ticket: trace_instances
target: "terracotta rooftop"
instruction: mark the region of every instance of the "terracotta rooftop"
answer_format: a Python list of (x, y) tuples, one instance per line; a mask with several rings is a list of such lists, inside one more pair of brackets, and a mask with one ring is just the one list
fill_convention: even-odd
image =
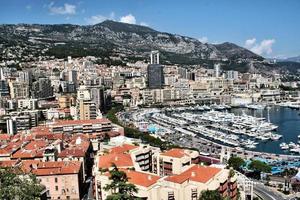
[(81, 162), (77, 161), (56, 161), (54, 162), (39, 162), (37, 166), (37, 169), (33, 169), (32, 172), (33, 173), (38, 176), (56, 175), (73, 174), (77, 174), (80, 172), (81, 166)]
[(73, 174), (77, 174), (80, 172), (81, 166), (81, 162), (77, 161), (64, 161), (46, 162), (42, 162), (38, 160), (24, 160), (20, 161), (16, 160), (10, 160), (6, 161), (0, 161), (0, 167), (13, 167), (17, 166), (22, 171), (25, 173), (29, 173), (31, 172), (38, 176), (56, 175)]
[(0, 134), (0, 141), (6, 141), (10, 140), (11, 136), (12, 135), (6, 134)]
[(187, 180), (189, 180), (197, 182), (205, 183), (211, 179), (217, 174), (221, 171), (221, 169), (212, 167), (195, 165), (194, 166), (182, 173), (178, 175), (175, 175), (167, 177), (165, 180), (172, 182), (178, 183), (182, 183), (186, 181)]
[(82, 149), (78, 148), (71, 148), (69, 149), (64, 149), (60, 154), (59, 152), (58, 157), (62, 158), (69, 157), (85, 157), (86, 153), (87, 152)]
[(116, 154), (128, 152), (128, 151), (138, 148), (138, 146), (136, 146), (128, 144), (123, 144), (123, 145), (111, 148), (110, 151), (110, 153), (116, 153)]
[(0, 148), (0, 155), (5, 155), (9, 154), (9, 155), (13, 153), (15, 151), (20, 148), (23, 143), (23, 141), (18, 139), (16, 139), (11, 141), (6, 145), (1, 147), (3, 148)]
[(181, 158), (187, 155), (184, 151), (185, 151), (184, 149), (174, 148), (169, 150), (168, 150), (162, 153), (161, 154), (161, 155), (171, 157), (177, 158)]
[(111, 122), (109, 120), (105, 118), (100, 118), (102, 119), (86, 120), (61, 120), (54, 122), (55, 123), (50, 126), (56, 126), (73, 125), (90, 124), (109, 123)]
[(48, 146), (48, 142), (47, 142), (43, 140), (32, 140), (26, 145), (22, 148), (20, 149), (12, 155), (12, 158), (16, 159), (17, 158), (30, 158), (43, 157), (43, 152), (45, 147)]
[(43, 126), (36, 126), (38, 127), (33, 127), (31, 130), (32, 133), (39, 134), (47, 134), (51, 133), (49, 127)]
[(118, 167), (132, 167), (133, 165), (133, 163), (130, 155), (128, 154), (116, 154), (110, 153), (112, 154), (103, 155), (99, 157), (99, 168), (109, 168), (114, 164)]
[(67, 142), (69, 147), (68, 147), (65, 149), (60, 153), (59, 153), (58, 157), (67, 157), (71, 156), (78, 157), (85, 157), (86, 154), (90, 146), (89, 136), (82, 134), (78, 134), (76, 135), (75, 135)]
[(2, 167), (6, 168), (7, 167), (11, 167), (15, 166), (18, 161), (16, 160), (7, 160), (3, 161), (0, 161), (0, 169)]
[(159, 176), (154, 175), (146, 173), (134, 171), (135, 170), (124, 170), (128, 178), (128, 181), (133, 184), (142, 186), (144, 187), (148, 187), (156, 183), (160, 178)]
[(44, 134), (38, 134), (34, 137), (37, 139), (41, 139), (42, 138), (50, 140), (54, 140), (61, 139), (61, 141), (64, 137), (65, 136), (61, 133), (54, 133), (56, 134), (52, 133), (48, 133)]

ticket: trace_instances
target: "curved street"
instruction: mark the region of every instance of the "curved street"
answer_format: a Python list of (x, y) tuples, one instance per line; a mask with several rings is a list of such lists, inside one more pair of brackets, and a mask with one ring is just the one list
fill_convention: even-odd
[(279, 194), (279, 192), (273, 191), (267, 188), (267, 187), (260, 183), (255, 183), (253, 186), (254, 192), (256, 195), (260, 197), (264, 200), (286, 200), (286, 198), (283, 198), (282, 195)]

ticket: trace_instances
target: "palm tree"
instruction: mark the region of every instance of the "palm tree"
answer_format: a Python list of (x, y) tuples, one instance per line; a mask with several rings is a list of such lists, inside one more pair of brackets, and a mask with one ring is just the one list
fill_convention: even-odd
[(138, 190), (134, 184), (128, 183), (128, 178), (125, 172), (119, 170), (116, 165), (113, 164), (113, 169), (109, 171), (111, 183), (106, 185), (104, 188), (104, 190), (109, 191), (111, 191), (112, 194), (108, 196), (106, 200), (136, 200), (136, 199), (133, 194), (136, 193), (137, 193)]

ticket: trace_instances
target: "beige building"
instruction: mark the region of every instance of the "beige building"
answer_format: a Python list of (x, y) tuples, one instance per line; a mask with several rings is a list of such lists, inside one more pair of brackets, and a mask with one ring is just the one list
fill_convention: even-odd
[(68, 108), (72, 106), (73, 105), (75, 105), (75, 98), (72, 96), (66, 95), (62, 95), (64, 96), (60, 96), (58, 99), (59, 107), (62, 108)]
[(29, 85), (25, 82), (20, 82), (12, 81), (14, 82), (9, 82), (10, 94), (12, 99), (25, 99), (29, 97)]
[(78, 114), (77, 115), (77, 119), (81, 120), (85, 120), (96, 119), (98, 114), (97, 115), (97, 110), (98, 110), (95, 102), (91, 100), (91, 94), (88, 88), (84, 86), (81, 86), (77, 92), (77, 101), (76, 106)]
[(97, 112), (96, 103), (92, 101), (80, 100), (77, 102), (78, 118), (80, 120), (85, 120), (96, 119), (97, 117)]
[(198, 163), (199, 161), (198, 156), (199, 158), (199, 154), (198, 152), (193, 150), (183, 149), (174, 148), (167, 151), (157, 154), (152, 157), (153, 169), (153, 173), (157, 174), (160, 176), (164, 176), (183, 173), (182, 172), (185, 170), (193, 163)]
[(155, 148), (148, 145), (142, 145), (136, 146), (128, 144), (122, 144), (121, 146), (117, 146), (104, 151), (98, 158), (97, 162), (97, 166), (94, 170), (96, 194), (96, 199), (106, 199), (112, 192), (104, 190), (105, 186), (110, 183), (109, 172), (104, 172), (103, 169), (110, 169), (113, 163), (121, 170), (125, 172), (128, 178), (128, 182), (133, 184), (138, 188), (138, 192), (134, 196), (144, 199), (159, 200), (184, 200), (189, 199), (194, 200), (198, 199), (202, 191), (207, 190), (218, 190), (223, 197), (229, 197), (235, 200), (237, 197), (237, 187), (235, 175), (230, 174), (230, 170), (219, 167), (202, 166), (192, 163), (198, 163), (199, 152), (186, 149), (171, 149), (161, 153), (159, 148)]
[[(138, 191), (134, 196), (144, 199), (159, 200), (197, 200), (200, 196), (201, 192), (205, 190), (218, 190), (223, 197), (229, 197), (232, 199), (237, 199), (237, 188), (236, 177), (229, 177), (229, 170), (220, 168), (205, 166), (191, 165), (184, 171), (177, 175), (161, 177), (151, 173), (132, 170), (130, 169), (120, 169), (125, 172), (128, 178), (129, 183), (133, 184), (137, 187)], [(110, 192), (104, 190), (105, 185), (110, 184), (109, 176), (109, 172), (99, 173), (96, 177), (95, 183), (96, 191), (96, 199), (106, 199)]]
[(58, 161), (54, 162), (41, 162), (36, 165), (32, 171), (32, 173), (36, 175), (38, 179), (40, 179), (42, 185), (45, 185), (47, 192), (47, 196), (51, 198), (48, 199), (59, 199), (76, 200), (81, 199), (81, 195), (83, 183), (83, 173), (82, 166), (81, 162), (73, 161), (61, 162)]

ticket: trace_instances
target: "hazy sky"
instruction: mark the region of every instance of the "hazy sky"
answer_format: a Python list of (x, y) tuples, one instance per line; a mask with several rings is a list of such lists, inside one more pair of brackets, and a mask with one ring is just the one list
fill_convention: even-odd
[(231, 42), (238, 44), (266, 57), (287, 57), (300, 55), (300, 0), (56, 0), (52, 1), (46, 0), (3, 0), (0, 4), (0, 23), (45, 23), (49, 24), (68, 23), (85, 25), (98, 23), (106, 19), (149, 26), (157, 30), (189, 36), (199, 39), (200, 41), (212, 43)]

